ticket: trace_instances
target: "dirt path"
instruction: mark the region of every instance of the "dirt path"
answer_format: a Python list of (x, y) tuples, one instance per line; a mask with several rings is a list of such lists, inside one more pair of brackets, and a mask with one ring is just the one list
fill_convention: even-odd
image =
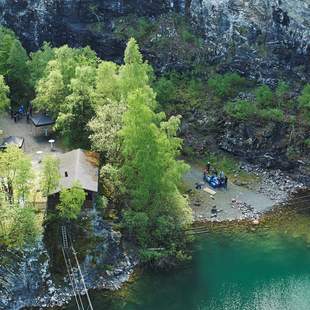
[[(193, 210), (194, 218), (197, 221), (202, 221), (206, 220), (215, 221), (219, 221), (249, 219), (254, 219), (258, 218), (260, 214), (272, 208), (274, 201), (269, 198), (265, 194), (231, 183), (228, 184), (228, 189), (216, 189), (216, 194), (212, 196), (204, 191), (195, 189), (195, 183), (202, 182), (202, 168), (193, 164), (190, 171), (184, 176), (184, 182), (186, 187), (189, 191), (190, 199), (190, 203)], [(214, 205), (221, 212), (218, 212), (216, 217), (212, 216), (211, 210)]]
[[(56, 140), (52, 133), (45, 137), (43, 130), (37, 129), (36, 133), (32, 125), (27, 123), (25, 117), (17, 122), (16, 123), (6, 114), (0, 117), (0, 127), (3, 131), (3, 138), (10, 136), (18, 136), (24, 138), (24, 146), (23, 148), (25, 152), (30, 155), (34, 163), (38, 161), (40, 156), (41, 157), (47, 154), (54, 154), (63, 153), (63, 151), (60, 147), (57, 140), (53, 153), (51, 150), (50, 143), (47, 141), (52, 138)], [(38, 151), (42, 151), (42, 155), (37, 154)]]

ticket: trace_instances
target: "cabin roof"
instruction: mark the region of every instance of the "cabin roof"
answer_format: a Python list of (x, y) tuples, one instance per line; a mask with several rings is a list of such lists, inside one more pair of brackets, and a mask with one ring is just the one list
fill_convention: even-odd
[(42, 114), (38, 114), (38, 115), (31, 116), (30, 119), (33, 124), (35, 127), (39, 127), (53, 125), (55, 122), (52, 118), (46, 115)]
[(98, 185), (99, 163), (99, 157), (98, 153), (87, 151), (81, 149), (77, 149), (72, 151), (59, 155), (60, 163), (60, 176), (61, 174), (60, 184), (59, 188), (52, 193), (53, 194), (59, 192), (63, 188), (71, 188), (76, 181), (80, 184), (83, 189), (89, 191), (94, 192), (98, 192)]

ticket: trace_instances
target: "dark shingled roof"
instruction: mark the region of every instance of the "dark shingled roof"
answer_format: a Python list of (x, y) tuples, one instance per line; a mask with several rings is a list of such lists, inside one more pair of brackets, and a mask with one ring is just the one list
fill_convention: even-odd
[(94, 192), (98, 192), (98, 185), (99, 163), (99, 155), (96, 153), (79, 149), (78, 149), (59, 155), (60, 163), (60, 176), (61, 174), (60, 187), (52, 193), (58, 193), (62, 188), (71, 188), (74, 182), (78, 181), (82, 188), (89, 191)]
[(3, 140), (0, 146), (0, 149), (4, 149), (9, 145), (15, 145), (21, 149), (24, 143), (24, 138), (16, 136), (10, 136), (8, 137), (3, 139)]
[(39, 115), (31, 116), (30, 119), (32, 123), (33, 123), (35, 127), (39, 127), (52, 125), (56, 122), (53, 119), (46, 115), (41, 114)]

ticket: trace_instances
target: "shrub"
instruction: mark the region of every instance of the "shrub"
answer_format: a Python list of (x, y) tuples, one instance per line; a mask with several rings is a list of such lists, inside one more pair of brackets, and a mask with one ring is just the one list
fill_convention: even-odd
[(254, 104), (248, 101), (244, 100), (237, 100), (239, 101), (232, 102), (228, 102), (225, 107), (225, 112), (232, 117), (240, 120), (244, 120), (255, 115), (256, 113), (256, 108)]
[(271, 108), (269, 109), (262, 109), (258, 111), (258, 116), (263, 119), (273, 121), (280, 122), (284, 120), (284, 114), (282, 110), (275, 108)]
[(247, 80), (236, 73), (228, 73), (224, 75), (222, 75), (216, 74), (208, 80), (208, 85), (209, 87), (215, 95), (221, 98), (224, 98), (231, 97), (237, 94), (240, 89), (245, 86)]
[(310, 124), (310, 84), (307, 84), (302, 91), (302, 92), (298, 99), (299, 106), (301, 110), (302, 117), (306, 120), (307, 124)]
[(273, 92), (271, 90), (267, 85), (263, 85), (257, 89), (255, 93), (256, 97), (256, 101), (260, 108), (268, 108), (273, 106), (274, 100)]

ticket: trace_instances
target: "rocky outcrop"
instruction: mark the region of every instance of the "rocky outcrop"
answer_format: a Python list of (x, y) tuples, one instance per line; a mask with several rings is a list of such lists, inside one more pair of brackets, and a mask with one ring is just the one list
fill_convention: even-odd
[(84, 1), (76, 0), (51, 0), (47, 1), (43, 0), (0, 0), (0, 23), (13, 29), (23, 41), (28, 50), (35, 50), (46, 40), (57, 46), (64, 44), (68, 44), (75, 47), (89, 45), (98, 52), (101, 57), (117, 59), (123, 52), (123, 43), (113, 36), (113, 29), (115, 21), (118, 17), (134, 14), (141, 16), (157, 16), (168, 11), (179, 7), (179, 1), (157, 0), (159, 1), (135, 0), (128, 1), (118, 0), (109, 1), (105, 0), (88, 0)]
[[(65, 305), (73, 298), (73, 293), (60, 247), (60, 241), (56, 230), (52, 230), (45, 233), (45, 239), (49, 238), (48, 244), (55, 243), (55, 247), (51, 248), (44, 242), (40, 240), (32, 246), (25, 247), (21, 250), (0, 250), (0, 310), (16, 310), (34, 307), (42, 308)], [(113, 230), (110, 224), (106, 222), (95, 212), (88, 211), (84, 218), (84, 225), (86, 220), (90, 229), (83, 231), (83, 238), (79, 238), (80, 243), (74, 241), (73, 244), (77, 252), (87, 289), (102, 289), (115, 290), (128, 280), (137, 262), (135, 256), (130, 249), (126, 249), (121, 242), (121, 235)], [(78, 290), (84, 295), (83, 286), (78, 275), (77, 265), (72, 262), (76, 276)], [(74, 262), (74, 258), (70, 257), (71, 261)]]
[(305, 80), (309, 78), (310, 62), (310, 50), (309, 46), (310, 36), (309, 18), (310, 14), (310, 0), (304, 0), (201, 0), (193, 0), (191, 6), (192, 16), (204, 29), (206, 44), (211, 61), (223, 62), (227, 64), (222, 66), (222, 70), (235, 70), (256, 80), (272, 84), (273, 80), (279, 78), (281, 73), (288, 72), (295, 78)]
[[(255, 79), (270, 83), (279, 78), (284, 71), (292, 78), (305, 80), (309, 78), (310, 36), (309, 22), (310, 8), (310, 0), (160, 0), (156, 1), (138, 0), (125, 1), (121, 0), (87, 0), (83, 1), (75, 0), (0, 0), (0, 23), (14, 29), (29, 50), (36, 50), (44, 40), (50, 41), (54, 45), (59, 45), (67, 43), (72, 46), (82, 46), (89, 45), (97, 51), (99, 55), (107, 59), (120, 60), (122, 55), (125, 42), (114, 34), (116, 21), (120, 18), (131, 15), (148, 17), (153, 22), (158, 21), (158, 36), (172, 36), (166, 39), (173, 40), (177, 37), (172, 28), (173, 26), (160, 17), (171, 12), (189, 17), (193, 30), (203, 43), (198, 57), (210, 64), (221, 64), (219, 71), (236, 70)], [(162, 46), (152, 50), (152, 55), (148, 55), (148, 48), (144, 49), (146, 56), (160, 66), (165, 68), (167, 59), (159, 57), (162, 51)], [(175, 54), (170, 57), (178, 67), (183, 64), (175, 47)], [(192, 45), (191, 49), (197, 48)]]

